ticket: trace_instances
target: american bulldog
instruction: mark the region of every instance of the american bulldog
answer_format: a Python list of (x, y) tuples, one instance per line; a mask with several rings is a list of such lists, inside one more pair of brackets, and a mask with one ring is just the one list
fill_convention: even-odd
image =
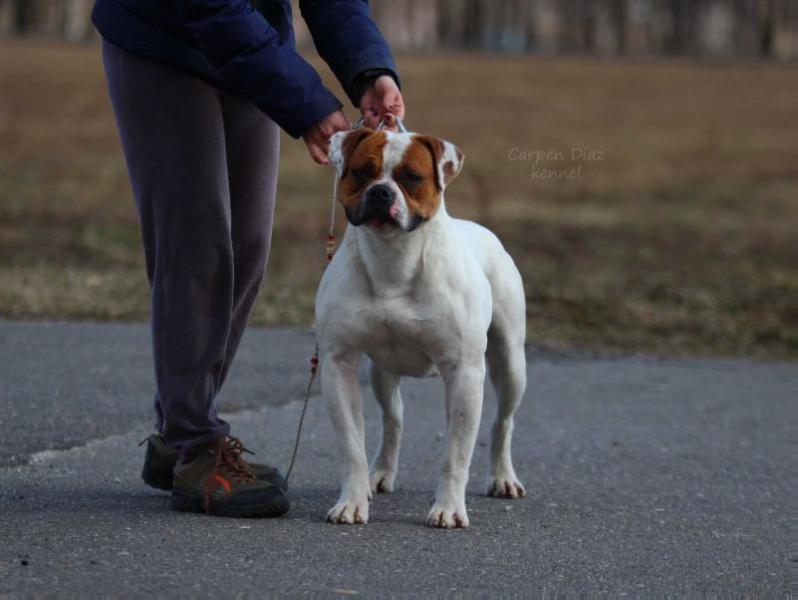
[[(511, 453), (514, 414), (524, 394), (526, 383), (525, 342), (525, 297), (521, 277), (512, 259), (494, 234), (476, 223), (451, 217), (445, 209), (444, 191), (461, 170), (464, 155), (453, 144), (430, 136), (362, 129), (338, 133), (331, 139), (330, 158), (338, 173), (338, 197), (349, 223), (341, 245), (325, 272), (316, 297), (316, 323), (320, 355), (322, 396), (328, 406), (339, 445), (343, 469), (342, 493), (326, 517), (332, 523), (367, 523), (371, 494), (394, 491), (403, 421), (403, 405), (399, 387), (402, 376), (422, 377), (438, 373), (444, 382), (447, 432), (438, 487), (425, 522), (432, 527), (452, 528), (469, 527), (465, 493), (482, 407), (486, 369), (499, 399), (492, 431), (488, 496), (519, 499), (526, 493), (514, 470)], [(370, 383), (382, 411), (382, 440), (370, 472), (365, 447), (363, 397), (356, 370), (364, 354), (370, 359)]]

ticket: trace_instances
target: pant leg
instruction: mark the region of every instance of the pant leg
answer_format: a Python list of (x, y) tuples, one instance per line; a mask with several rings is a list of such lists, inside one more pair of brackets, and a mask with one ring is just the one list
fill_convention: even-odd
[(234, 306), (234, 260), (222, 93), (185, 71), (144, 59), (105, 42), (103, 46), (104, 65), (141, 223), (152, 296), (151, 319), (157, 393), (158, 426), (169, 445), (189, 456), (194, 448), (227, 434), (230, 427), (217, 416), (214, 403), (224, 369)]
[(234, 265), (234, 286), (232, 319), (221, 376), (223, 382), (231, 365), (261, 284), (267, 263), (271, 241), (279, 158), (279, 127), (259, 109), (244, 98), (226, 95), (222, 98), (231, 207), (231, 225)]

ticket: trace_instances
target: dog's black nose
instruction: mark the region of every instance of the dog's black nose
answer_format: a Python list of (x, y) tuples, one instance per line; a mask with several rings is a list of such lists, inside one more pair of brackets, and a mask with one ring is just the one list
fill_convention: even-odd
[(369, 204), (373, 204), (376, 208), (378, 206), (388, 208), (392, 203), (394, 199), (394, 191), (387, 185), (383, 184), (379, 184), (372, 187), (368, 192), (366, 196), (366, 199)]

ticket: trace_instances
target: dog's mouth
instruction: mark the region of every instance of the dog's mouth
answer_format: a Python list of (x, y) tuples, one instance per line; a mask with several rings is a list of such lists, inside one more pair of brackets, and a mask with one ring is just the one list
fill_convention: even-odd
[(362, 209), (354, 214), (346, 214), (353, 226), (366, 225), (375, 229), (382, 230), (402, 227), (398, 219), (399, 214), (397, 205), (393, 204), (390, 207), (365, 205)]
[(376, 229), (381, 229), (394, 228), (399, 227), (399, 224), (392, 216), (384, 214), (379, 214), (374, 216), (365, 222), (368, 225)]

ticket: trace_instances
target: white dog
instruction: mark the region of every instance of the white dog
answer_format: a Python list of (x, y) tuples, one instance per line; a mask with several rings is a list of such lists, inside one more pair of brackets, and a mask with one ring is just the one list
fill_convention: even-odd
[[(420, 377), (440, 373), (444, 383), (448, 428), (441, 475), (427, 525), (447, 528), (468, 526), (465, 491), (482, 408), (486, 361), (498, 399), (498, 409), (492, 432), (489, 496), (518, 499), (526, 493), (514, 470), (511, 454), (512, 419), (525, 391), (525, 298), (521, 275), (495, 235), (475, 223), (449, 217), (443, 201), (444, 188), (459, 174), (463, 154), (449, 142), (414, 134), (361, 129), (332, 136), (330, 156), (339, 173), (339, 197), (350, 223), (340, 247), (322, 278), (316, 301), (317, 336), (319, 341), (323, 398), (327, 402), (341, 451), (344, 471), (340, 498), (326, 517), (333, 523), (367, 523), (371, 493), (394, 491), (404, 408), (399, 390), (400, 376)], [(363, 354), (371, 358), (370, 381), (384, 415), (381, 447), (374, 461), (371, 476), (365, 450), (363, 404), (357, 369)]]

